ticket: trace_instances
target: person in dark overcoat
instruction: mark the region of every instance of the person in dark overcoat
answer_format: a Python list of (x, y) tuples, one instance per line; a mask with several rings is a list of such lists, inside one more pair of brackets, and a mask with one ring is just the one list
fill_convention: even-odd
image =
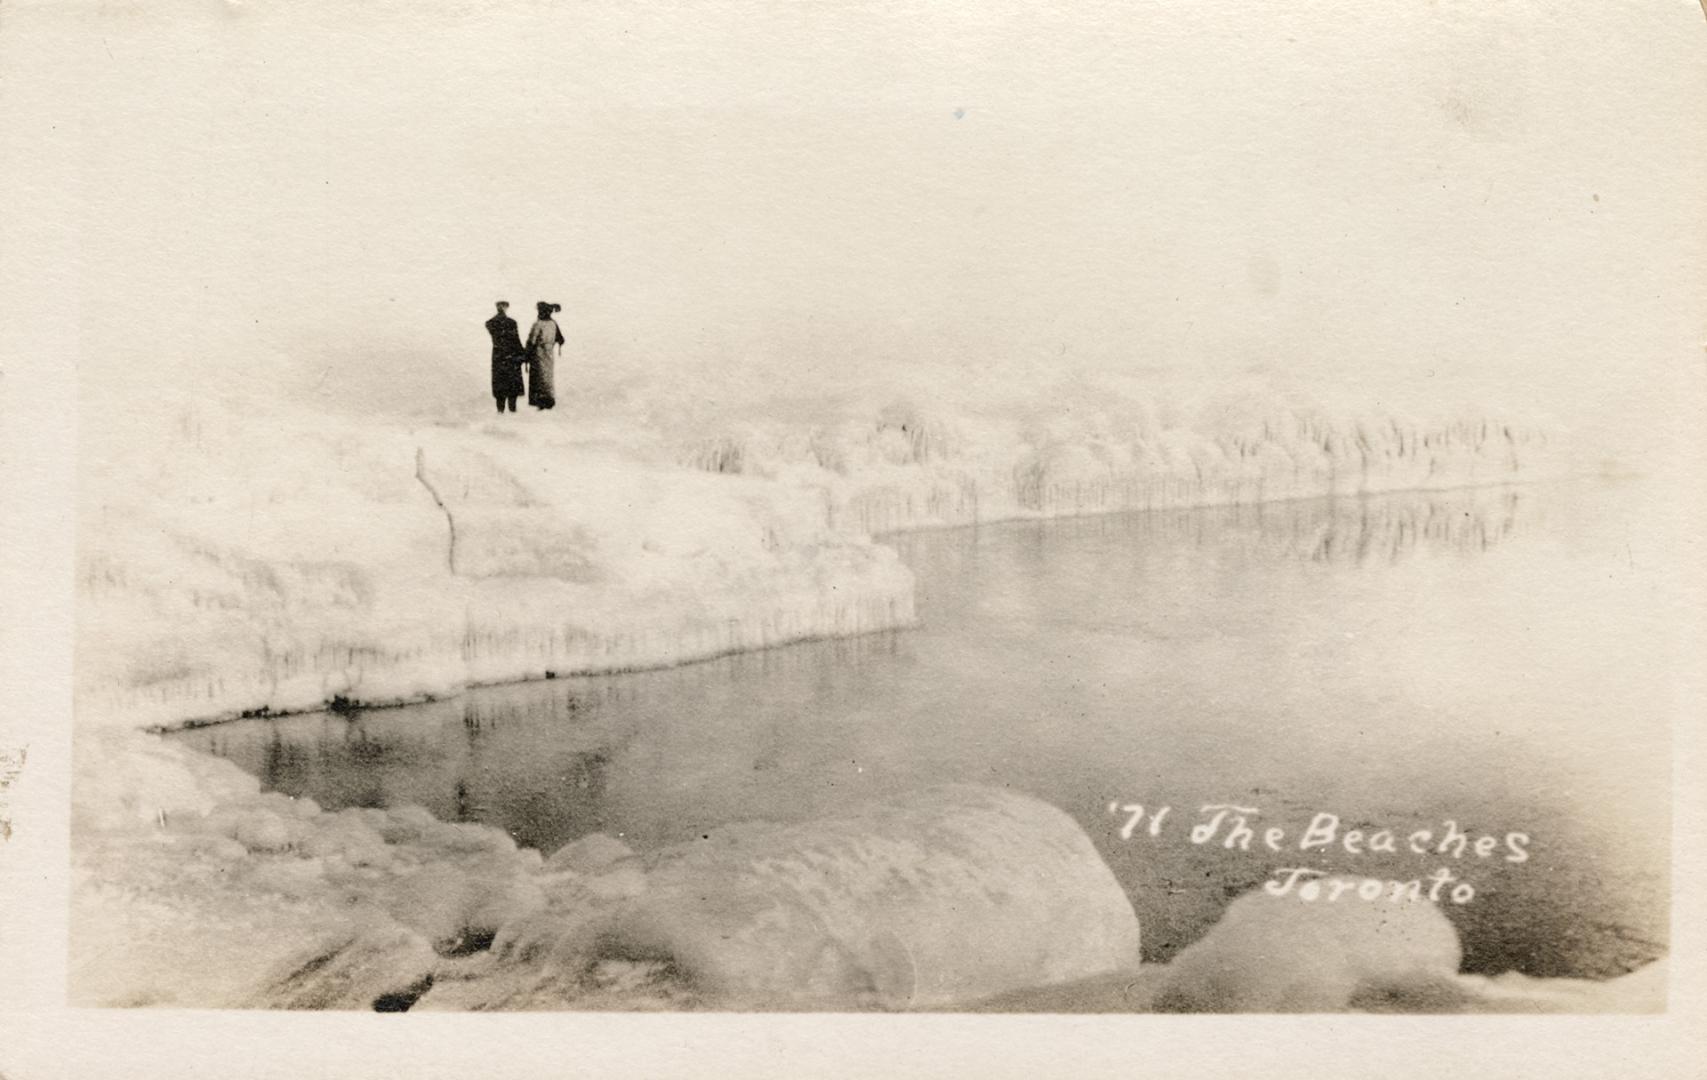
[(519, 335), (518, 324), (507, 315), (508, 302), (497, 301), (495, 316), (484, 323), (492, 341), (491, 368), (491, 390), (498, 412), (515, 412), (517, 399), (524, 394), (522, 370), (526, 355)]

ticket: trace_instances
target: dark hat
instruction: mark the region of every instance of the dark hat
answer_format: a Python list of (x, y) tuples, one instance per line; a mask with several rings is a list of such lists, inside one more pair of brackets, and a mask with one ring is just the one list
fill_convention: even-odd
[(557, 307), (551, 303), (542, 301), (536, 303), (536, 308), (541, 318), (548, 317)]

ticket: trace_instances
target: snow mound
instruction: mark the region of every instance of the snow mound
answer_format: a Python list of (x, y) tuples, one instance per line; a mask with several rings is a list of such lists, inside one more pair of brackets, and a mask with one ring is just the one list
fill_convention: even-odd
[(689, 1007), (727, 1009), (934, 1008), (1018, 987), (1045, 985), (1087, 977), (1137, 962), (1140, 927), (1125, 894), (1078, 826), (1058, 810), (1029, 798), (994, 789), (954, 785), (887, 798), (840, 817), (787, 826), (751, 822), (721, 828), (702, 839), (640, 857), (624, 857), (614, 844), (599, 841), (552, 858), (548, 870), (598, 854), (599, 876), (556, 885), (547, 909), (506, 928), (492, 948), (496, 967), (471, 978), (439, 983), (421, 1002), (421, 1008)]
[(1294, 498), (1460, 487), (1540, 479), (1566, 474), (1575, 468), (1550, 434), (1547, 418), (1501, 415), (1464, 407), (1404, 411), (1337, 394), (1332, 402), (1260, 386), (1212, 389), (1115, 377), (1060, 374), (1021, 384), (987, 383), (944, 371), (934, 391), (885, 399), (877, 392), (836, 399), (779, 421), (755, 409), (740, 417), (676, 418), (695, 434), (677, 441), (676, 458), (692, 468), (757, 476), (824, 490), (833, 515), (867, 533), (992, 521), (1210, 505), (1239, 505)]
[[(1207, 934), (1174, 958), (1155, 1003), (1159, 1011), (1228, 1012), (1334, 1012), (1348, 1010), (1363, 999), (1383, 997), (1419, 1003), (1453, 988), (1461, 956), (1457, 932), (1435, 904), (1403, 894), (1376, 899), (1304, 900), (1294, 893), (1277, 897), (1260, 888), (1236, 899)], [(1345, 879), (1326, 879), (1323, 889)]]
[(1459, 941), (1438, 908), (1425, 900), (1314, 900), (1249, 893), (1169, 965), (1138, 965), (1139, 926), (1129, 901), (1078, 825), (1055, 808), (1003, 790), (961, 786), (899, 794), (833, 819), (792, 824), (736, 823), (687, 844), (639, 855), (611, 836), (585, 836), (546, 859), (489, 826), (440, 822), (418, 806), (324, 812), (310, 800), (265, 793), (234, 765), (137, 732), (83, 730), (74, 743), (80, 790), (73, 832), (69, 1000), (74, 1006), (333, 1009), (999, 1009), (1007, 1011), (1333, 1011), (1497, 1013), (1657, 1012), (1666, 1008), (1664, 963), (1609, 981), (1458, 975)]
[(144, 735), (93, 730), (76, 741), (79, 772), (123, 779), (87, 788), (74, 837), (70, 997), (75, 1005), (371, 1009), (655, 1007), (673, 1001), (697, 1007), (926, 1007), (1102, 973), (1137, 961), (1138, 924), (1126, 897), (1081, 830), (1060, 810), (993, 788), (954, 787), (896, 796), (838, 819), (787, 826), (753, 822), (721, 829), (707, 840), (638, 857), (611, 837), (584, 837), (547, 861), (491, 827), (440, 822), (418, 807), (324, 811), (310, 801), (263, 793), (232, 765)]
[(260, 793), (253, 779), (231, 765), (146, 736), (120, 731), (82, 731), (74, 744), (79, 795), (73, 837), (69, 1000), (83, 1006), (402, 1008), (424, 991), (444, 959), (478, 949), (504, 924), (544, 906), (536, 879), (542, 860), (495, 829), (439, 822), (420, 808), (324, 812), (310, 800)]
[(817, 495), (742, 477), (716, 477), (648, 457), (642, 448), (619, 452), (585, 443), (561, 426), (355, 424), (263, 404), (236, 410), (161, 401), (90, 435), (81, 493), (76, 688), (79, 723), (141, 726), (352, 704), (386, 704), (453, 694), (471, 684), (658, 666), (820, 636), (849, 635), (911, 624), (912, 577), (891, 550), (845, 528), (832, 527)]
[(1124, 892), (1077, 825), (1061, 812), (1035, 800), (995, 789), (954, 787), (902, 795), (844, 817), (793, 826), (726, 828), (651, 858), (647, 894), (602, 928), (596, 956), (666, 958), (709, 997), (748, 1006), (791, 1007), (862, 1001), (891, 1008), (943, 1005), (1019, 986), (1045, 985), (1103, 972), (1132, 962), (1138, 955), (1139, 925)]

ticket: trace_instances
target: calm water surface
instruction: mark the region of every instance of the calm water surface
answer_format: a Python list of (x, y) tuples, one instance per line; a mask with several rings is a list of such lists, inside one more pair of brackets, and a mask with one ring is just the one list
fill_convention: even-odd
[[(1468, 904), (1444, 906), (1461, 928), (1469, 970), (1609, 976), (1662, 954), (1668, 905), (1669, 687), (1655, 675), (1671, 669), (1663, 510), (1639, 485), (1580, 484), (1314, 501), (985, 526), (889, 537), (918, 575), (918, 629), (800, 645), (663, 671), (489, 688), (452, 701), (399, 709), (230, 723), (174, 736), (242, 765), (275, 790), (311, 796), (328, 808), (418, 803), (447, 819), (488, 822), (547, 852), (580, 835), (603, 830), (644, 848), (687, 840), (732, 819), (808, 819), (878, 794), (955, 780), (1011, 787), (1045, 799), (1077, 818), (1134, 899), (1149, 959), (1164, 959), (1200, 934), (1228, 900), (1286, 866), (1330, 867), (1401, 881), (1447, 869), (1477, 891)], [(1339, 846), (1300, 853), (1296, 844), (1317, 813), (1336, 814), (1341, 830), (1394, 831), (1399, 852), (1350, 854)], [(1253, 807), (1251, 851), (1188, 840), (1204, 804)], [(1417, 829), (1444, 836), (1449, 819), (1471, 836), (1498, 837), (1493, 855), (1413, 854), (1404, 847)], [(1159, 835), (1119, 835), (1129, 814), (1109, 806), (1172, 807)], [(1527, 833), (1526, 862), (1509, 862), (1508, 832)], [(1285, 829), (1284, 853), (1262, 849), (1265, 826)]]

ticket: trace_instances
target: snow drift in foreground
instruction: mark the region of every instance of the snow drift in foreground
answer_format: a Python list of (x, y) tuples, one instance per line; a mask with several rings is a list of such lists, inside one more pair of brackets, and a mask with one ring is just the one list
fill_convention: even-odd
[(183, 400), (87, 411), (80, 475), (76, 708), (80, 723), (146, 726), (347, 704), (383, 704), (454, 693), (467, 685), (657, 666), (805, 639), (906, 627), (914, 620), (912, 576), (874, 532), (995, 520), (1541, 479), (1564, 468), (1541, 430), (1485, 415), (1416, 421), (1387, 411), (1326, 413), (1321, 407), (1246, 394), (1208, 397), (1107, 379), (947, 388), (931, 410), (910, 405), (892, 388), (787, 400), (747, 386), (740, 404), (709, 404), (682, 388), (588, 381), (554, 413), (487, 416), (473, 423), (321, 414), (269, 399)]
[(708, 1007), (894, 1007), (944, 1003), (1105, 973), (1138, 962), (1138, 925), (1128, 900), (1083, 833), (1065, 814), (1034, 800), (994, 789), (955, 787), (912, 793), (842, 819), (796, 826), (734, 825), (686, 846), (636, 856), (614, 838), (585, 837), (545, 860), (493, 828), (441, 823), (417, 808), (322, 812), (311, 801), (261, 793), (255, 780), (227, 763), (131, 732), (90, 732), (77, 742), (79, 799), (74, 856), (72, 999), (80, 1004), (353, 1008), (607, 1006), (628, 996)]
[(488, 826), (441, 823), (417, 807), (323, 812), (310, 801), (260, 793), (257, 781), (230, 764), (136, 732), (84, 731), (77, 739), (69, 998), (74, 1005), (366, 1009), (834, 1009), (981, 1008), (1260, 1011), (1644, 1011), (1664, 1008), (1664, 968), (1657, 965), (1609, 983), (1458, 975), (1459, 941), (1446, 917), (1428, 900), (1316, 903), (1254, 891), (1234, 901), (1220, 922), (1169, 965), (1138, 965), (1139, 925), (1128, 900), (1081, 830), (1061, 811), (1008, 791), (959, 785), (901, 795), (831, 819), (786, 826), (757, 823), (722, 827), (703, 840), (638, 856), (612, 837), (589, 835), (544, 858)]

